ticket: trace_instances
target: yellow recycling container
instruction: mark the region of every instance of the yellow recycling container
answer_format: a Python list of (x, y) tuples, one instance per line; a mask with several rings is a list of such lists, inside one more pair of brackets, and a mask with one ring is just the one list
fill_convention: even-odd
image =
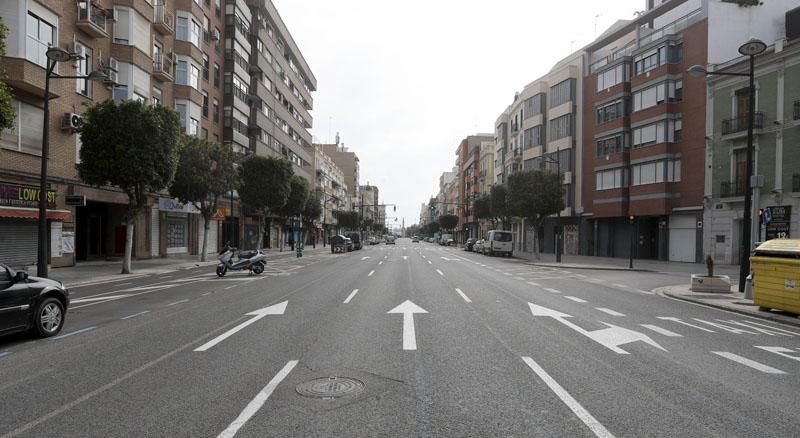
[(751, 268), (753, 272), (753, 302), (762, 309), (777, 309), (800, 314), (800, 239), (774, 239), (760, 245), (755, 251), (755, 255), (751, 259)]

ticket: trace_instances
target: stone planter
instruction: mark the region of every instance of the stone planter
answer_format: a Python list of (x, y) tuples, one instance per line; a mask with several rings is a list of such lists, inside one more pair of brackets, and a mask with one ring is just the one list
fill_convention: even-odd
[(691, 285), (690, 289), (692, 292), (729, 293), (731, 292), (731, 284), (730, 277), (726, 276), (711, 276), (695, 274), (691, 276)]

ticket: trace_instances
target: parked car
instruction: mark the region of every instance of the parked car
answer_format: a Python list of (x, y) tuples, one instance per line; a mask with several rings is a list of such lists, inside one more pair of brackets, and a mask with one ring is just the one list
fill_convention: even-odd
[(464, 250), (467, 251), (473, 251), (474, 244), (476, 240), (472, 238), (468, 238), (470, 239), (467, 239), (464, 245)]
[(419, 237), (415, 236), (413, 236), (411, 241), (413, 242), (411, 243), (419, 243)]
[(386, 239), (386, 243), (387, 245), (391, 244), (394, 245), (395, 243), (395, 239), (397, 239), (393, 236), (387, 236)]
[(375, 237), (373, 236), (368, 239), (368, 243), (370, 246), (375, 245), (379, 243), (378, 239)]
[(0, 336), (26, 330), (39, 337), (49, 337), (58, 334), (63, 327), (66, 313), (69, 303), (69, 293), (62, 283), (54, 280), (29, 276), (25, 271), (15, 271), (6, 265), (0, 264)]
[(474, 252), (484, 254), (485, 240), (481, 239), (479, 239), (473, 244), (472, 251)]
[(356, 232), (350, 232), (345, 234), (347, 238), (351, 239), (353, 246), (353, 250), (359, 250), (363, 247), (360, 233)]
[(497, 254), (501, 254), (509, 257), (512, 256), (513, 250), (513, 234), (509, 231), (497, 230), (489, 231), (485, 251), (491, 256)]
[(345, 237), (345, 243), (347, 251), (348, 252), (350, 252), (354, 250), (354, 245), (352, 239)]

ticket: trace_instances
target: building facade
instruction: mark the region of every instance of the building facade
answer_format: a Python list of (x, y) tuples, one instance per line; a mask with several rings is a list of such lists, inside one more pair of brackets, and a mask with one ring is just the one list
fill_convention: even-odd
[(478, 219), (474, 215), (472, 204), (480, 196), (481, 152), (482, 145), (493, 142), (494, 134), (477, 134), (464, 138), (458, 147), (458, 154), (459, 172), (458, 176), (459, 184), (459, 196), (457, 209), (459, 218), (458, 232), (456, 234), (456, 239), (460, 244), (471, 238), (478, 238), (480, 228)]
[(315, 187), (320, 193), (320, 200), (322, 212), (315, 225), (315, 234), (317, 241), (327, 241), (328, 237), (338, 232), (338, 222), (333, 211), (346, 209), (347, 187), (344, 182), (345, 178), (344, 174), (331, 157), (324, 153), (321, 145), (314, 145), (315, 155), (316, 182)]

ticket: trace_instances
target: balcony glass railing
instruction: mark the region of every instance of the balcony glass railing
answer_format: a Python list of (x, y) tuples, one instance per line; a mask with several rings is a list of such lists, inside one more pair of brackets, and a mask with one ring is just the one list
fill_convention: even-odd
[(154, 71), (157, 72), (172, 76), (172, 59), (168, 56), (163, 53), (156, 53), (153, 60)]
[[(748, 126), (749, 116), (747, 114), (728, 119), (722, 121), (722, 135), (727, 135), (747, 130)], [(754, 112), (753, 125), (753, 129), (763, 129), (764, 114), (759, 111)]]
[(172, 14), (168, 11), (166, 5), (162, 4), (154, 6), (154, 24), (162, 26), (170, 30), (170, 31), (174, 29), (174, 18)]
[[(649, 44), (651, 42), (659, 39), (666, 35), (671, 35), (677, 33), (698, 21), (701, 17), (702, 9), (698, 9), (658, 29), (643, 35), (639, 40), (639, 47)], [(642, 28), (640, 32), (644, 33), (650, 30), (646, 28)]]
[(77, 5), (78, 9), (78, 22), (89, 22), (101, 29), (105, 32), (108, 19), (105, 10), (97, 7), (88, 1), (78, 1)]

